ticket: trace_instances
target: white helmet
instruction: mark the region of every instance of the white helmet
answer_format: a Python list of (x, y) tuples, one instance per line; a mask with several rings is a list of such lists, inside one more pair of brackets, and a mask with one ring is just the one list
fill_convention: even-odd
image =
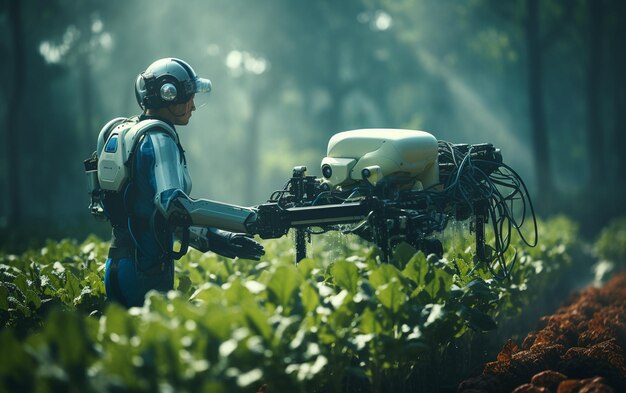
[(144, 109), (166, 107), (170, 105), (184, 103), (188, 101), (193, 94), (200, 93), (209, 93), (212, 87), (210, 79), (199, 78), (190, 65), (184, 61), (176, 58), (164, 58), (156, 61), (149, 66), (145, 71), (138, 75), (135, 85), (135, 93), (138, 104)]

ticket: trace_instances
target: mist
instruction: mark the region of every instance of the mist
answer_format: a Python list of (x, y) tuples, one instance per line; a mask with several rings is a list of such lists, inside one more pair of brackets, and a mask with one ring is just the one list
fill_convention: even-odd
[(109, 226), (90, 218), (83, 161), (93, 153), (100, 128), (111, 118), (141, 114), (133, 93), (135, 77), (156, 59), (173, 56), (189, 62), (200, 76), (211, 79), (214, 88), (204, 105), (195, 111), (188, 126), (178, 127), (193, 181), (192, 196), (249, 206), (265, 202), (273, 190), (281, 188), (296, 165), (306, 165), (310, 174), (317, 175), (329, 139), (335, 132), (363, 128), (402, 128), (428, 131), (439, 139), (457, 143), (492, 143), (501, 149), (504, 160), (525, 179), (540, 215), (570, 214), (581, 223), (584, 233), (591, 234), (614, 216), (625, 213), (621, 202), (626, 193), (621, 177), (626, 165), (620, 146), (624, 146), (625, 57), (623, 48), (625, 4), (617, 0), (514, 0), (510, 1), (398, 0), (297, 1), (279, 0), (149, 1), (7, 0), (0, 3), (0, 50), (5, 61), (1, 62), (0, 107), (1, 130), (0, 183), (4, 191), (0, 209), (2, 234), (19, 230), (41, 236), (85, 236), (93, 232), (105, 236)]

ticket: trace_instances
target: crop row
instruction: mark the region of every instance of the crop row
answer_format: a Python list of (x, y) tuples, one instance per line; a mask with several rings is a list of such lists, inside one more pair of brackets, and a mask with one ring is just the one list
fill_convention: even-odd
[(314, 244), (312, 256), (295, 267), (291, 240), (285, 239), (265, 242), (267, 254), (261, 262), (230, 260), (215, 255), (192, 252), (176, 263), (176, 290), (166, 294), (150, 293), (143, 307), (128, 310), (106, 302), (102, 280), (107, 243), (92, 238), (79, 245), (73, 241), (49, 242), (44, 249), (29, 251), (20, 256), (0, 255), (0, 348), (13, 356), (0, 359), (0, 391), (173, 391), (250, 392), (265, 384), (273, 391), (420, 391), (430, 383), (440, 353), (463, 336), (497, 328), (497, 322), (518, 318), (524, 309), (568, 273), (580, 274), (582, 255), (576, 225), (563, 217), (539, 223), (541, 244), (535, 248), (512, 247), (507, 256), (517, 261), (512, 281), (494, 281), (484, 265), (475, 266), (469, 242), (451, 231), (445, 234), (447, 252), (442, 259), (417, 253), (408, 244), (399, 246), (391, 263), (380, 263), (377, 250), (352, 238), (328, 236)]

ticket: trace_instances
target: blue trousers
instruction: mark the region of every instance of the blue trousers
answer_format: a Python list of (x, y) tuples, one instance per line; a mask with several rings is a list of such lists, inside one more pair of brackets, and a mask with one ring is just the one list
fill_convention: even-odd
[[(174, 268), (173, 263), (166, 263), (165, 269), (155, 272), (145, 273), (137, 271), (136, 264), (133, 258), (124, 258), (117, 261), (117, 277), (113, 277), (111, 266), (113, 261), (109, 257), (106, 262), (105, 277), (104, 276), (105, 287), (108, 299), (128, 307), (139, 307), (143, 305), (146, 293), (151, 290), (156, 290), (162, 292), (166, 292), (173, 289), (174, 285)], [(117, 278), (119, 293), (117, 291), (113, 281)]]

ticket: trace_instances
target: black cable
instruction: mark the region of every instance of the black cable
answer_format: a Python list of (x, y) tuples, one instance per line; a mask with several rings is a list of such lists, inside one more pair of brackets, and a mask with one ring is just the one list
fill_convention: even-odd
[[(439, 161), (448, 164), (447, 168), (451, 168), (440, 195), (442, 199), (454, 207), (454, 212), (460, 208), (469, 209), (471, 215), (475, 215), (475, 202), (482, 201), (487, 201), (487, 218), (491, 223), (490, 227), (494, 237), (491, 258), (486, 263), (488, 269), (494, 278), (501, 280), (508, 278), (515, 265), (517, 258), (517, 249), (511, 261), (506, 261), (506, 252), (511, 245), (513, 231), (517, 232), (523, 242), (530, 246), (535, 246), (537, 242), (537, 224), (533, 205), (526, 186), (521, 178), (514, 170), (504, 163), (481, 159), (474, 146), (470, 146), (464, 151), (448, 142), (439, 141)], [(529, 241), (523, 233), (521, 229), (527, 218), (528, 213), (533, 222), (533, 240)], [(516, 207), (522, 209), (519, 218), (516, 214)], [(436, 225), (432, 221), (430, 225)]]

